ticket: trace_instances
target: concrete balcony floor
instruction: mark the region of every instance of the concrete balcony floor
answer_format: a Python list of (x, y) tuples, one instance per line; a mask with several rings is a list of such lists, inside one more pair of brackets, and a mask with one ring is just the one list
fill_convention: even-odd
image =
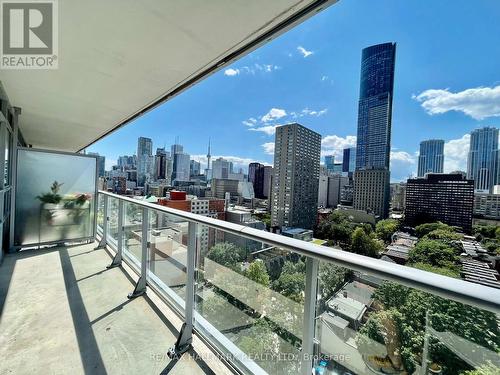
[(95, 250), (95, 243), (68, 247), (59, 247), (42, 250), (30, 250), (6, 255), (0, 269), (0, 374), (33, 374), (37, 373), (54, 374), (156, 374), (163, 373), (196, 375), (215, 372), (197, 356), (186, 354), (178, 361), (172, 363), (165, 352), (176, 340), (180, 321), (174, 325), (149, 297), (142, 296), (132, 300), (127, 300), (127, 294), (133, 290), (134, 283), (121, 268), (105, 269), (112, 259), (106, 250)]

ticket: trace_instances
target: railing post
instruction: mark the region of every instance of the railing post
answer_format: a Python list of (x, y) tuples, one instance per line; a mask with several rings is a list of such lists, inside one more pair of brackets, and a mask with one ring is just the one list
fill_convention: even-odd
[(116, 267), (121, 265), (122, 259), (123, 237), (124, 230), (123, 223), (123, 209), (124, 203), (120, 198), (118, 201), (118, 226), (117, 251), (110, 265), (107, 266), (108, 270), (110, 268)]
[(302, 354), (301, 374), (306, 375), (310, 375), (312, 371), (312, 362), (314, 351), (315, 321), (318, 277), (319, 261), (307, 256), (306, 263), (305, 294), (304, 309), (303, 332), (301, 356)]
[(103, 231), (101, 239), (99, 243), (95, 249), (99, 249), (106, 248), (107, 242), (107, 231), (109, 218), (108, 215), (108, 196), (104, 194), (103, 197), (103, 217)]
[(147, 208), (143, 206), (142, 211), (142, 220), (141, 253), (141, 274), (139, 279), (137, 282), (133, 292), (129, 293), (128, 297), (129, 299), (134, 298), (146, 293), (146, 284), (147, 262), (147, 254), (149, 246), (148, 234), (149, 226), (149, 212)]
[(180, 356), (191, 348), (193, 327), (195, 294), (195, 274), (198, 232), (198, 224), (190, 221), (188, 224), (188, 238), (186, 286), (185, 309), (185, 321), (182, 327), (174, 347), (169, 349), (168, 354), (170, 358), (179, 358)]

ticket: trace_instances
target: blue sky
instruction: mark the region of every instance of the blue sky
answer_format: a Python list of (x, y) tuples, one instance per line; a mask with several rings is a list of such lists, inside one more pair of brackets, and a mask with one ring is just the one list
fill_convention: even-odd
[(355, 145), (361, 49), (369, 45), (386, 42), (397, 42), (395, 85), (393, 109), (391, 175), (393, 181), (403, 180), (416, 171), (416, 157), (420, 140), (432, 138), (445, 139), (445, 171), (465, 169), (469, 131), (482, 126), (499, 126), (500, 119), (500, 0), (465, 1), (402, 0), (340, 0), (339, 2), (266, 45), (204, 80), (199, 84), (88, 148), (106, 156), (108, 169), (120, 155), (136, 153), (138, 136), (152, 137), (154, 147), (171, 146), (176, 136), (195, 160), (205, 161), (208, 138), (212, 138), (212, 155), (228, 157), (239, 167), (246, 167), (249, 161), (273, 162), (274, 126), (294, 120), (323, 135), (322, 154), (336, 154), (340, 162), (342, 148)]

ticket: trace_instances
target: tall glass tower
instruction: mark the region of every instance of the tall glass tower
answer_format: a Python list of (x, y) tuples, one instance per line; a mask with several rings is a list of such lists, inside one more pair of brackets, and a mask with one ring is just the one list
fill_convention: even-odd
[(475, 190), (484, 191), (491, 191), (494, 185), (500, 184), (500, 169), (499, 130), (494, 127), (485, 127), (472, 131), (470, 139), (470, 145), (468, 157), (467, 178), (474, 180), (474, 186)]
[(358, 109), (358, 124), (356, 158), (356, 169), (389, 169), (391, 136), (392, 107), (396, 46), (396, 43), (385, 43), (364, 48), (362, 52), (361, 71), (360, 94)]
[(430, 140), (425, 140), (420, 143), (420, 150), (418, 160), (418, 169), (417, 173), (418, 177), (423, 177), (427, 173), (443, 173), (444, 157), (444, 140), (432, 139)]
[(354, 174), (354, 186), (353, 205), (355, 209), (370, 211), (380, 218), (388, 217), (389, 207), (389, 199), (390, 193), (389, 188), (390, 174), (389, 170), (391, 142), (392, 105), (396, 48), (396, 43), (385, 43), (364, 48), (362, 52), (361, 66), (360, 95), (358, 107), (358, 123), (356, 157), (356, 170)]

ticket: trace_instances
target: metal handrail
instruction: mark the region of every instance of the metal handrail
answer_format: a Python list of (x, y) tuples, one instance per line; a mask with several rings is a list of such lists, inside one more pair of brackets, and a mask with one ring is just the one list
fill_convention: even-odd
[(185, 219), (191, 221), (250, 239), (271, 245), (322, 261), (330, 262), (343, 267), (371, 274), (381, 278), (399, 283), (408, 287), (414, 288), (496, 313), (500, 315), (500, 290), (433, 273), (380, 260), (292, 238), (192, 213), (171, 208), (148, 202), (103, 191), (98, 192), (104, 195)]

